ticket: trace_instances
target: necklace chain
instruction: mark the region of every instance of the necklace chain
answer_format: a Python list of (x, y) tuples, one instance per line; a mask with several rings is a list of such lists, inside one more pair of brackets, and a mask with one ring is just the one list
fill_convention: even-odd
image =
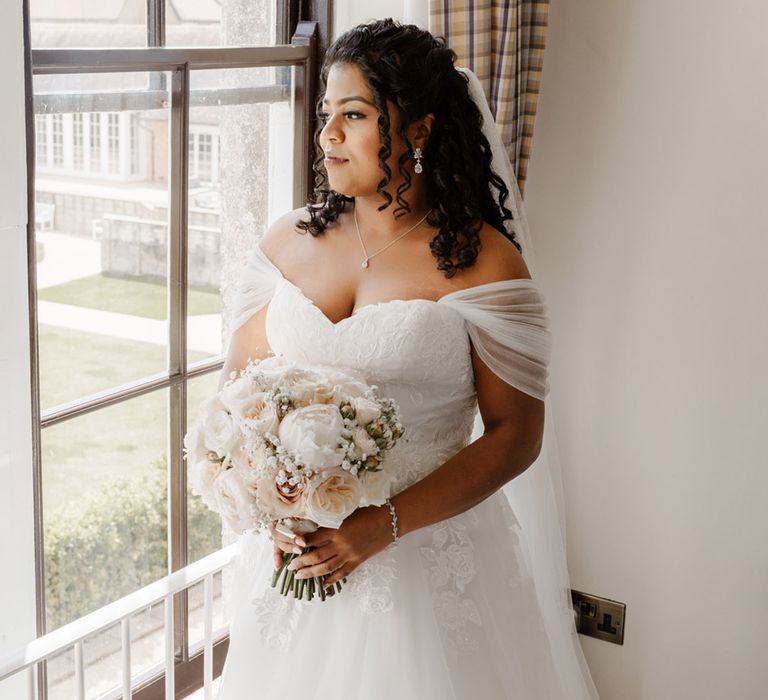
[(367, 269), (369, 265), (369, 260), (385, 250), (423, 223), (432, 210), (429, 210), (420, 221), (379, 250), (372, 254), (368, 255), (361, 235), (356, 214), (356, 207), (353, 207), (353, 215), (356, 228), (363, 252), (365, 257), (361, 265), (363, 269)]

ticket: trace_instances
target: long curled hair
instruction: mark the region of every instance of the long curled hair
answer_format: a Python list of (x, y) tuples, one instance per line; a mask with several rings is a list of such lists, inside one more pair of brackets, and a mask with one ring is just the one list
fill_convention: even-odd
[[(358, 66), (368, 82), (379, 114), (378, 122), (381, 144), (378, 157), (383, 176), (376, 189), (383, 199), (379, 211), (389, 207), (394, 199), (385, 189), (391, 178), (391, 170), (385, 161), (391, 156), (390, 122), (387, 101), (394, 103), (399, 115), (398, 134), (408, 148), (398, 160), (398, 169), (404, 180), (396, 190), (394, 217), (398, 218), (412, 211), (406, 196), (411, 186), (411, 174), (405, 167), (413, 149), (407, 135), (408, 125), (430, 113), (435, 117), (429, 137), (423, 150), (425, 190), (433, 208), (426, 221), (439, 230), (429, 244), (439, 270), (444, 270), (450, 279), (458, 269), (470, 267), (476, 260), (480, 246), (479, 234), (484, 221), (490, 224), (521, 249), (513, 234), (506, 231), (504, 222), (513, 219), (512, 213), (505, 205), (509, 192), (503, 180), (491, 167), (492, 155), (490, 146), (482, 131), (482, 115), (469, 94), (468, 79), (453, 66), (457, 56), (444, 40), (414, 25), (404, 25), (390, 18), (356, 26), (338, 37), (326, 53), (321, 72), (321, 93), (316, 108), (319, 113), (330, 67), (337, 62)], [(354, 199), (330, 189), (319, 139), (324, 124), (320, 119), (314, 139), (318, 155), (313, 164), (315, 183), (313, 201), (306, 203), (310, 220), (297, 222), (297, 228), (317, 236), (333, 223)], [(495, 198), (489, 183), (498, 191)]]

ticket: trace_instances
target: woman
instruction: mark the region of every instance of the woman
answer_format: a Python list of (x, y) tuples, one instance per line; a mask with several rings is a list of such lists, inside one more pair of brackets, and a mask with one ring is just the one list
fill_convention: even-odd
[[(510, 187), (492, 168), (492, 154), (480, 110), (488, 110), (472, 75), (454, 68), (455, 54), (427, 31), (385, 20), (356, 27), (338, 38), (327, 53), (323, 67), (315, 202), (276, 221), (253, 252), (240, 284), (233, 333), (221, 381), (252, 358), (282, 353), (293, 360), (355, 368), (399, 404), (405, 434), (389, 455), (395, 474), (390, 507), (358, 508), (337, 530), (325, 528), (292, 539), (272, 528), (271, 536), (244, 535), (237, 577), (241, 597), (232, 619), (229, 651), (220, 687), (220, 699), (269, 698), (340, 699), (597, 698), (578, 643), (572, 617), (538, 579), (533, 533), (524, 532), (502, 488), (532, 465), (541, 451), (549, 351), (546, 310), (510, 227), (515, 217), (506, 204)], [(322, 602), (283, 597), (269, 585), (273, 569), (282, 565), (282, 552), (300, 552), (313, 547), (293, 562), (297, 577), (328, 575), (326, 586), (346, 578), (342, 592)], [(483, 436), (469, 443), (477, 408), (484, 424)]]

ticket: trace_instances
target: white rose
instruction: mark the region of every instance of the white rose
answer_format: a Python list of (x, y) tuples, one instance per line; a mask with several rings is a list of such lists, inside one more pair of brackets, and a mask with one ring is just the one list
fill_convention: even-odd
[(189, 463), (188, 468), (188, 473), (189, 483), (193, 494), (200, 496), (205, 504), (213, 510), (217, 510), (217, 503), (213, 487), (214, 483), (216, 479), (222, 471), (222, 466), (220, 462), (215, 462), (211, 461), (206, 458), (195, 462)]
[(321, 404), (299, 408), (288, 413), (279, 425), (278, 436), (283, 446), (304, 464), (311, 468), (337, 467), (343, 462), (345, 455), (345, 447), (340, 445), (344, 428), (343, 419), (336, 404)]
[(256, 497), (259, 507), (274, 520), (282, 518), (300, 516), (303, 507), (302, 496), (306, 484), (303, 480), (293, 486), (286, 481), (281, 487), (274, 476), (265, 476), (256, 481)]
[(222, 471), (214, 481), (213, 490), (216, 503), (216, 511), (221, 515), (222, 519), (235, 534), (240, 534), (254, 525), (251, 510), (253, 500), (246, 484), (237, 470), (233, 468)]
[(391, 493), (391, 489), (392, 477), (388, 470), (384, 469), (380, 471), (368, 471), (364, 472), (361, 478), (363, 490), (363, 496), (361, 505), (365, 506), (370, 505), (383, 505), (386, 499), (390, 497)]
[(347, 398), (352, 399), (356, 397), (363, 397), (369, 389), (368, 385), (362, 382), (356, 381), (349, 381), (347, 382), (342, 382), (337, 385), (340, 392), (346, 395)]
[(338, 528), (346, 517), (350, 514), (359, 506), (363, 494), (360, 480), (349, 472), (339, 468), (328, 470), (328, 476), (323, 479), (318, 479), (310, 483), (305, 493), (305, 508), (306, 516), (322, 527)]
[(304, 407), (316, 403), (315, 396), (319, 389), (318, 382), (314, 379), (310, 379), (301, 377), (297, 377), (282, 385), (295, 396), (295, 405), (298, 407)]
[(236, 407), (240, 405), (252, 392), (252, 383), (249, 377), (243, 376), (230, 383), (226, 384), (215, 398), (232, 413), (236, 412)]
[(273, 355), (258, 361), (250, 371), (256, 374), (261, 374), (267, 379), (273, 383), (277, 383), (283, 376), (286, 372), (295, 367), (295, 363), (280, 355)]
[(317, 383), (319, 380), (318, 376), (312, 371), (298, 367), (290, 367), (284, 372), (281, 380), (281, 384), (285, 389), (292, 390), (294, 387), (303, 386), (308, 383)]
[(237, 400), (231, 396), (233, 419), (241, 430), (251, 429), (263, 436), (267, 433), (277, 434), (279, 420), (277, 412), (270, 400), (268, 392), (254, 392)]
[(378, 452), (378, 447), (373, 439), (363, 427), (356, 427), (353, 431), (353, 439), (355, 456), (361, 460), (364, 453), (367, 456), (376, 455)]
[(206, 447), (215, 452), (221, 457), (230, 453), (236, 445), (240, 436), (239, 431), (228, 412), (223, 407), (214, 410), (206, 415), (203, 422), (203, 441)]
[(353, 397), (351, 403), (356, 412), (356, 419), (361, 426), (364, 426), (375, 420), (381, 415), (381, 411), (377, 403), (365, 397)]
[(185, 455), (189, 465), (198, 462), (207, 458), (208, 449), (206, 449), (203, 439), (203, 433), (201, 429), (200, 421), (198, 421), (188, 431), (184, 438)]

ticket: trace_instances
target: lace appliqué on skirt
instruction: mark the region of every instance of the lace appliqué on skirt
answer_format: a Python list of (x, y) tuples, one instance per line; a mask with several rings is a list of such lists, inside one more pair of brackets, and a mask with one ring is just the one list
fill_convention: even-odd
[(357, 598), (360, 610), (364, 613), (368, 614), (388, 612), (394, 608), (394, 601), (390, 585), (396, 576), (396, 567), (394, 557), (388, 552), (397, 545), (393, 543), (386, 549), (364, 562), (350, 574), (347, 581), (342, 588), (341, 595), (352, 595)]
[(474, 548), (467, 528), (478, 524), (478, 515), (470, 510), (432, 526), (432, 545), (420, 547), (420, 554), (428, 566), (429, 581), (434, 590), (434, 602), (436, 614), (445, 636), (447, 648), (454, 654), (464, 651), (476, 651), (479, 646), (471, 625), (481, 626), (481, 618), (475, 602), (465, 594), (466, 587), (475, 578)]
[(284, 596), (275, 588), (268, 587), (261, 596), (252, 601), (252, 611), (263, 643), (273, 649), (285, 652), (289, 650), (292, 637), (297, 627), (301, 611), (302, 602), (290, 596)]

